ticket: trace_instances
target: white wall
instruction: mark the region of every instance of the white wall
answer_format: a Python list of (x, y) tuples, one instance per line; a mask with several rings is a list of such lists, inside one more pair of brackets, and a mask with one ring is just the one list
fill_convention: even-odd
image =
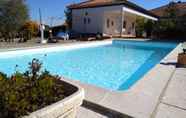
[(123, 18), (126, 22), (126, 28), (127, 29), (123, 30), (122, 34), (127, 35), (131, 35), (135, 36), (136, 35), (135, 28), (136, 27), (133, 28), (132, 26), (133, 22), (136, 26), (136, 16), (126, 12), (124, 14), (124, 18)]
[[(117, 12), (119, 13), (110, 13), (112, 12), (104, 14), (105, 24), (104, 28), (103, 26), (104, 30), (103, 29), (104, 33), (111, 35), (119, 36), (121, 32), (121, 27), (122, 28), (124, 27), (122, 26), (123, 24), (121, 20), (124, 20), (126, 23), (126, 28), (122, 30), (123, 31), (122, 34), (125, 35), (131, 35), (135, 36), (136, 35), (135, 30), (135, 26), (133, 29), (132, 25), (133, 23), (136, 24), (136, 15), (131, 14), (127, 12), (124, 12), (123, 14), (123, 18), (121, 18), (121, 13)], [(114, 23), (113, 27), (111, 23), (110, 22), (110, 26), (109, 29), (106, 24), (106, 20), (109, 19), (110, 21), (111, 22), (115, 22)]]
[[(127, 35), (131, 35), (135, 36), (135, 29), (132, 28), (132, 23), (135, 22), (136, 18), (136, 15), (139, 15), (148, 18), (156, 20), (156, 19), (152, 17), (138, 12), (125, 7), (123, 5), (119, 5), (117, 6), (113, 6), (101, 7), (91, 8), (77, 9), (73, 9), (72, 12), (72, 30), (78, 33), (99, 33), (115, 35), (119, 35), (122, 27), (121, 15), (121, 11), (125, 12), (124, 13), (124, 16), (123, 21), (124, 19), (127, 23), (127, 25), (125, 31), (124, 29), (122, 33)], [(108, 17), (112, 23), (113, 20), (114, 24), (112, 27), (110, 24), (110, 28), (107, 28), (107, 21)], [(88, 17), (91, 20), (89, 24), (88, 23), (84, 24), (84, 19), (85, 17), (88, 21)], [(87, 13), (88, 13), (88, 15), (84, 15)]]
[[(102, 13), (103, 15), (102, 11), (99, 10), (101, 9), (80, 9), (76, 10), (73, 10), (72, 13), (72, 28), (75, 32), (82, 33), (93, 33), (102, 32), (102, 26), (101, 28), (102, 20)], [(88, 17), (91, 20), (89, 25), (87, 22), (85, 25), (84, 23), (84, 19), (85, 17), (88, 21)], [(87, 11), (88, 15), (87, 16), (85, 15)]]
[[(104, 7), (90, 8), (80, 9), (76, 9), (72, 10), (72, 30), (79, 33), (96, 33), (101, 32), (99, 33), (104, 33), (104, 29), (105, 23), (104, 14), (105, 12), (114, 11), (118, 11), (122, 10), (122, 5), (118, 5), (120, 6), (112, 6)], [(84, 18), (90, 18), (91, 21), (90, 24), (86, 24), (85, 26), (84, 22)], [(86, 13), (87, 11), (88, 15), (86, 17)]]
[[(121, 29), (121, 15), (118, 13), (105, 13), (104, 16), (103, 20), (104, 22), (103, 31), (105, 34), (114, 35), (120, 35)], [(107, 27), (107, 21), (109, 18), (110, 24), (109, 22), (109, 27)], [(113, 21), (113, 26), (112, 24)]]

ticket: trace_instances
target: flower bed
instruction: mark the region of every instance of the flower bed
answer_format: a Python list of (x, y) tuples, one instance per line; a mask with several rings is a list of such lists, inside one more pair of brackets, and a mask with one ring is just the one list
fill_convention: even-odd
[[(77, 100), (78, 104), (75, 104), (71, 103), (72, 106), (65, 106), (64, 103), (67, 99), (68, 97), (72, 98), (72, 94), (77, 94), (79, 88), (60, 80), (60, 79), (62, 79), (57, 76), (52, 75), (47, 71), (40, 72), (42, 71), (40, 71), (42, 64), (37, 59), (33, 59), (33, 60), (29, 65), (29, 70), (24, 73), (16, 72), (15, 73), (15, 74), (10, 77), (9, 78), (6, 74), (0, 73), (0, 87), (1, 85), (0, 94), (0, 117), (7, 118), (16, 118), (24, 116), (32, 117), (32, 116), (37, 118), (40, 114), (39, 118), (48, 116), (51, 114), (50, 118), (56, 118), (64, 115), (65, 110), (63, 109), (71, 110), (69, 109), (74, 110), (73, 108), (77, 108), (82, 102), (83, 96), (83, 92), (81, 92), (79, 99), (77, 96), (78, 102)], [(50, 104), (52, 108), (47, 108), (47, 112), (43, 109)], [(58, 107), (62, 108), (57, 111), (54, 109)], [(56, 103), (55, 106), (51, 104)], [(62, 101), (57, 104), (58, 101)], [(39, 110), (39, 114), (36, 111)]]

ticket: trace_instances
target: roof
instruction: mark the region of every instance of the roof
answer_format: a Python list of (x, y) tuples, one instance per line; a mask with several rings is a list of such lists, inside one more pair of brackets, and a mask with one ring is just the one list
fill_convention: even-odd
[(73, 4), (69, 6), (69, 8), (74, 9), (86, 8), (91, 7), (95, 7), (108, 4), (113, 0), (89, 0), (87, 1), (76, 4)]
[(146, 14), (157, 18), (157, 16), (143, 8), (127, 0), (89, 0), (87, 1), (75, 4), (69, 5), (68, 8), (73, 9), (77, 9), (90, 8), (101, 7), (110, 6), (123, 5), (127, 7), (140, 12)]
[[(175, 7), (177, 11), (179, 17), (180, 16), (186, 15), (186, 2), (172, 2), (172, 3)], [(168, 6), (169, 7), (171, 3), (168, 4), (158, 8), (152, 9), (151, 12), (152, 13), (160, 17), (164, 17), (166, 10), (167, 8), (168, 10)]]

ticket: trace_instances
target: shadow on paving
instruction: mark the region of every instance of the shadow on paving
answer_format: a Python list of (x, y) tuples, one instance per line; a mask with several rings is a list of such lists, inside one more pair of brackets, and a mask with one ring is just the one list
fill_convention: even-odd
[(147, 40), (147, 42), (162, 42), (167, 43), (165, 42), (172, 43), (181, 43), (186, 41), (184, 38), (179, 38), (177, 39), (155, 39)]
[(186, 65), (182, 65), (174, 62), (168, 62), (166, 63), (162, 62), (159, 64), (166, 65), (171, 65), (176, 67), (177, 68), (186, 68)]
[(162, 62), (159, 64), (166, 65), (171, 65), (176, 67), (180, 67), (179, 66), (177, 63), (173, 62), (165, 62), (167, 63)]
[(116, 111), (114, 110), (109, 109), (97, 104), (84, 100), (83, 103), (83, 105), (82, 106), (87, 109), (91, 110), (105, 116), (105, 117), (112, 118), (134, 118), (132, 117), (127, 115)]

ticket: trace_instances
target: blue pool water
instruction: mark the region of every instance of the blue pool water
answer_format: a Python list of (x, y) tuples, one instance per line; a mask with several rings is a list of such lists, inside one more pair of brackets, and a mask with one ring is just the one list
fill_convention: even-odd
[(112, 44), (108, 45), (88, 48), (84, 48), (72, 50), (55, 52), (44, 53), (25, 55), (18, 55), (14, 57), (0, 58), (0, 71), (7, 73), (10, 75), (15, 72), (15, 66), (18, 65), (17, 71), (18, 70), (23, 72), (27, 70), (28, 64), (33, 58), (37, 58), (43, 62), (43, 67), (52, 73), (64, 76), (75, 80), (79, 80), (82, 82), (94, 85), (104, 88), (112, 90), (124, 90), (128, 89), (136, 82), (149, 70), (155, 65), (173, 49), (176, 47), (176, 44), (166, 43), (143, 42), (131, 41), (123, 41), (115, 40)]

